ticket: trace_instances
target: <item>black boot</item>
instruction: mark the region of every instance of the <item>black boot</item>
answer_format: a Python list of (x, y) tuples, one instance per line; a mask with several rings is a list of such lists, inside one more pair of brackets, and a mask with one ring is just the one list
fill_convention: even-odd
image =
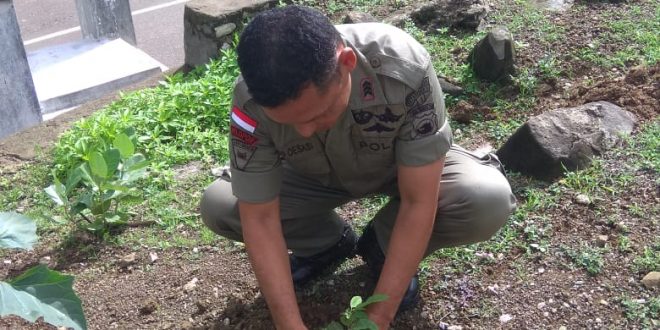
[[(362, 235), (359, 239), (357, 245), (357, 253), (367, 265), (373, 278), (378, 280), (385, 261), (385, 256), (381, 249), (376, 236), (372, 221), (366, 226)], [(401, 313), (415, 306), (420, 301), (419, 288), (419, 280), (417, 272), (413, 277), (401, 302), (398, 309), (397, 314)]]
[(292, 254), (289, 256), (292, 276), (295, 288), (299, 288), (313, 279), (336, 268), (346, 259), (354, 256), (357, 239), (357, 236), (348, 224), (345, 224), (341, 239), (332, 247), (318, 254), (307, 257), (299, 257)]

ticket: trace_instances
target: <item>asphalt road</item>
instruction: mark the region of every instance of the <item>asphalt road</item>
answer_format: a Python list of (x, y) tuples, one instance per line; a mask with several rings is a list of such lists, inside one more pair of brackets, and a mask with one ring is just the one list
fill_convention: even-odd
[[(136, 37), (139, 48), (169, 68), (178, 68), (184, 63), (183, 37), (183, 13), (186, 0), (130, 0)], [(80, 40), (82, 36), (78, 27), (79, 23), (74, 0), (13, 0), (24, 44), (27, 52), (47, 47)]]

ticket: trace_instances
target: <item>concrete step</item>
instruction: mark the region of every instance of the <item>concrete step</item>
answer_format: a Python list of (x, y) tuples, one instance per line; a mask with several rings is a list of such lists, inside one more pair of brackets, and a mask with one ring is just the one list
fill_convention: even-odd
[(73, 107), (98, 98), (110, 92), (146, 79), (167, 69), (166, 67), (142, 51), (129, 44), (121, 39), (96, 41), (86, 40), (44, 48), (28, 54), (28, 60), (42, 113), (45, 114)]

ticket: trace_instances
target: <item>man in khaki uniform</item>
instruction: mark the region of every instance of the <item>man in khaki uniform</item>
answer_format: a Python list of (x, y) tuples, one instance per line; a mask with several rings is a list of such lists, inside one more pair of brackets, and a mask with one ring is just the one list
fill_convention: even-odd
[[(479, 158), (452, 144), (451, 134), (441, 90), (428, 52), (408, 34), (392, 26), (376, 23), (333, 26), (325, 16), (309, 8), (290, 6), (265, 12), (255, 17), (242, 34), (238, 49), (238, 59), (242, 74), (236, 82), (231, 113), (231, 177), (219, 179), (205, 191), (201, 204), (202, 217), (206, 225), (220, 235), (245, 243), (252, 265), (276, 326), (285, 329), (304, 329), (294, 294), (294, 286), (303, 284), (321, 273), (324, 269), (358, 253), (366, 262), (377, 281), (375, 293), (386, 294), (389, 300), (370, 306), (367, 314), (381, 329), (386, 329), (398, 311), (412, 306), (418, 299), (417, 268), (421, 259), (440, 248), (487, 240), (503, 225), (515, 206), (515, 200), (494, 156)], [(359, 240), (349, 225), (333, 209), (352, 200), (375, 194), (387, 194), (392, 198), (367, 226)]]

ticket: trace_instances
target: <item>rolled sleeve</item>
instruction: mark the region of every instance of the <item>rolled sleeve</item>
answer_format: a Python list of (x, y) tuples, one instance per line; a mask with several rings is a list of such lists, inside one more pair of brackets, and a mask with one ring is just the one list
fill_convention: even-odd
[(431, 163), (445, 156), (452, 143), (452, 135), (445, 108), (443, 94), (434, 69), (430, 64), (426, 76), (416, 89), (407, 91), (405, 100), (406, 114), (406, 119), (398, 136), (395, 148), (397, 165), (419, 166)]
[(252, 203), (261, 203), (270, 201), (277, 197), (280, 191), (283, 171), (281, 165), (265, 172), (247, 172), (236, 169), (232, 169), (231, 176), (231, 181), (233, 193), (239, 200)]

